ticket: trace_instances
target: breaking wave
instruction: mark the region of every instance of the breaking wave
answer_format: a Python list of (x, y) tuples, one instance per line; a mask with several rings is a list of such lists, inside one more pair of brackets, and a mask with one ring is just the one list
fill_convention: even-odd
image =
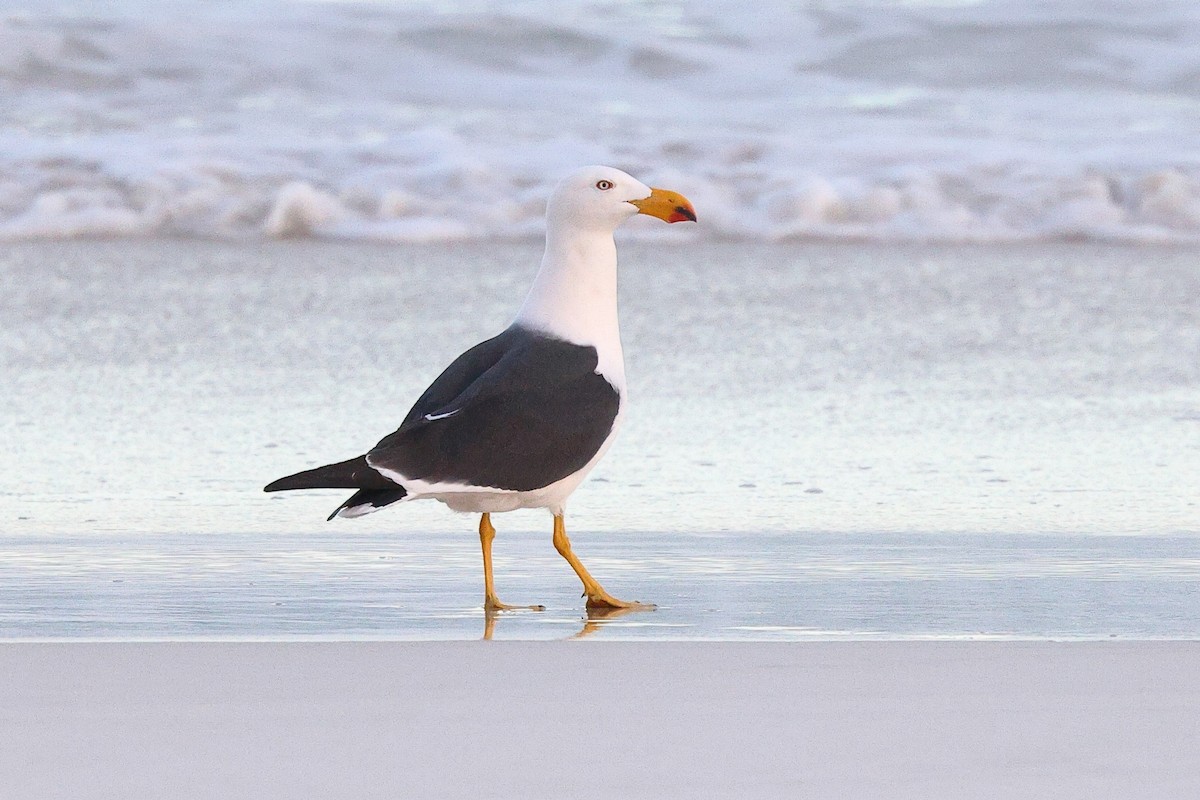
[[(704, 223), (685, 235), (776, 239), (794, 237), (987, 241), (1038, 238), (1093, 238), (1135, 241), (1200, 241), (1200, 5), (1169, 0), (1129, 3), (995, 0), (967, 5), (853, 2), (802, 8), (770, 1), (750, 16), (736, 3), (524, 3), (454, 12), (437, 3), (258, 2), (196, 5), (119, 0), (87, 13), (40, 1), (0, 15), (0, 240), (87, 236), (328, 237), (413, 241), (536, 236), (549, 188), (562, 174), (583, 163), (608, 163), (691, 196)], [(652, 225), (634, 226), (633, 235), (661, 235)]]

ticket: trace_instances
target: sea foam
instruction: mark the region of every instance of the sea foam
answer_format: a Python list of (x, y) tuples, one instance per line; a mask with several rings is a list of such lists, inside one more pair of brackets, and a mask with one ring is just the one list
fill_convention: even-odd
[[(764, 1), (749, 15), (740, 4), (472, 3), (453, 11), (438, 3), (306, 3), (266, 0), (219, 6), (125, 0), (73, 9), (37, 0), (0, 15), (0, 240), (81, 236), (328, 237), (420, 241), (536, 236), (549, 189), (562, 174), (583, 163), (609, 163), (691, 196), (704, 223), (686, 235), (779, 240), (795, 237), (957, 241), (1068, 238), (1162, 241), (1200, 241), (1200, 5), (1172, 0), (1119, 2), (996, 0), (965, 5), (857, 2), (804, 6)], [(633, 236), (658, 235), (649, 222), (631, 226)]]

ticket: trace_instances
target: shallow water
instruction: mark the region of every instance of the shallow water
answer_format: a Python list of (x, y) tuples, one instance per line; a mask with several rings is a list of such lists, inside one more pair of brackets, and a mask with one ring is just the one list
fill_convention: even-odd
[[(1199, 635), (1200, 481), (1200, 275), (1193, 250), (1075, 245), (983, 247), (626, 244), (621, 248), (624, 339), (633, 406), (619, 443), (572, 500), (567, 521), (581, 556), (616, 595), (658, 602), (660, 611), (604, 621), (603, 635), (732, 638), (871, 636), (1195, 637)], [(13, 245), (0, 259), (0, 438), (0, 637), (314, 636), (459, 637), (483, 633), (475, 521), (433, 504), (412, 504), (354, 521), (324, 522), (341, 493), (262, 495), (263, 483), (294, 470), (357, 454), (394, 428), (416, 395), (457, 352), (506, 324), (533, 273), (538, 248), (523, 243), (449, 248), (299, 243), (259, 245), (137, 240)], [(547, 515), (521, 512), (497, 517), (497, 574), (502, 598), (549, 605), (543, 615), (504, 615), (495, 636), (568, 636), (583, 627), (574, 579), (551, 549)]]

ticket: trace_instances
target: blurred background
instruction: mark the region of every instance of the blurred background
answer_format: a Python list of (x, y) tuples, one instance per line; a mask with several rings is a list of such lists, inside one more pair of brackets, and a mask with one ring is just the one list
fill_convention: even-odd
[[(0, 240), (81, 236), (315, 236), (409, 242), (537, 236), (546, 191), (561, 174), (583, 163), (608, 163), (665, 185), (683, 186), (703, 212), (704, 226), (674, 236), (774, 239), (793, 237), (988, 241), (1057, 238), (1194, 243), (1200, 235), (1200, 6), (1191, 0), (767, 1), (762, 3), (599, 0), (588, 2), (311, 2), (307, 0), (23, 2), (0, 3)], [(647, 224), (634, 234), (667, 235)]]

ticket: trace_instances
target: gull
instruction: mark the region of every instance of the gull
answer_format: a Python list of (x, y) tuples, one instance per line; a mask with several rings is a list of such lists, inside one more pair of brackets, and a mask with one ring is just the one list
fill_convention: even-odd
[(553, 516), (553, 545), (581, 580), (588, 609), (645, 609), (653, 605), (617, 600), (591, 575), (573, 551), (565, 527), (566, 501), (612, 445), (626, 411), (626, 383), (618, 320), (615, 228), (637, 213), (656, 217), (670, 223), (697, 220), (691, 202), (675, 192), (650, 187), (614, 167), (592, 166), (571, 173), (552, 192), (546, 211), (546, 246), (540, 269), (514, 320), (503, 332), (464, 351), (427, 387), (398, 428), (361, 456), (283, 477), (265, 486), (265, 491), (338, 488), (357, 490), (328, 517), (358, 517), (390, 505), (420, 499), (436, 499), (455, 511), (481, 514), (478, 531), (482, 547), (486, 611), (544, 607), (501, 603), (494, 589), (491, 550), (495, 532), (490, 515), (523, 508), (546, 508)]

